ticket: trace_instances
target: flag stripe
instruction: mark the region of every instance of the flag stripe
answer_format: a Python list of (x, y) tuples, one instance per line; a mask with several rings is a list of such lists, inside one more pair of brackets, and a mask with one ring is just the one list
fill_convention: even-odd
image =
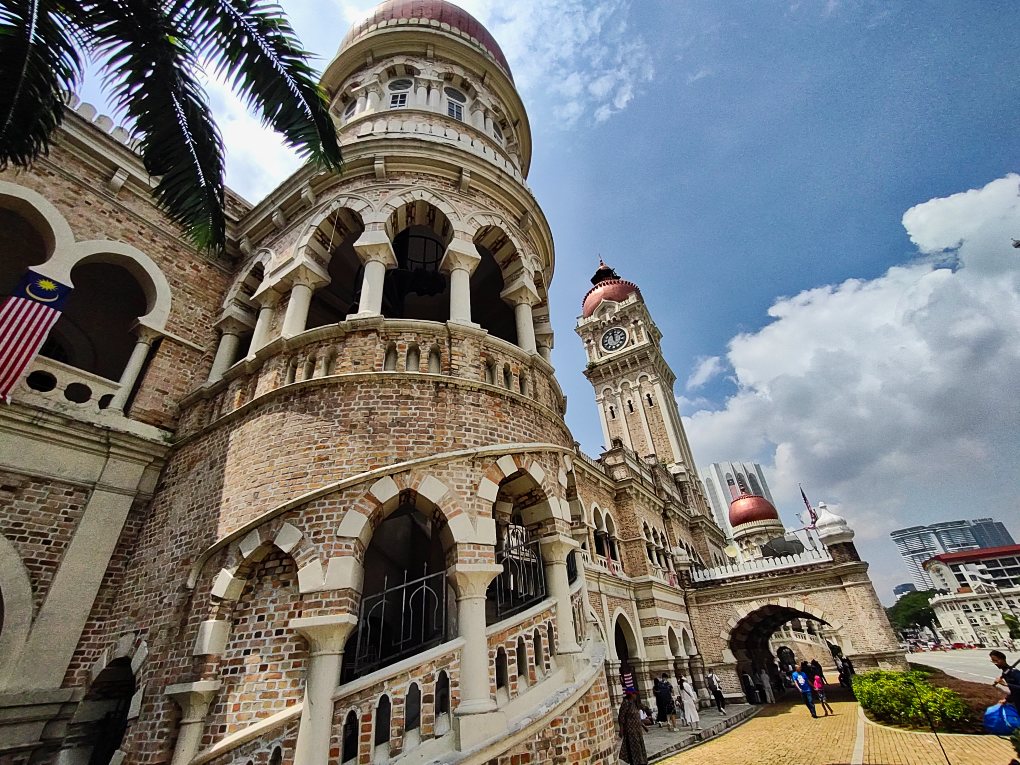
[(47, 305), (17, 296), (11, 296), (0, 305), (0, 399), (8, 401), (11, 392), (24, 372), (37, 355), (50, 331), (60, 316), (60, 312)]

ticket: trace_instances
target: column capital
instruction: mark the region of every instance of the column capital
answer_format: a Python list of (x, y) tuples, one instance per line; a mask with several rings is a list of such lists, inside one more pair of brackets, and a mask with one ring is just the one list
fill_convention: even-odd
[(264, 282), (251, 297), (252, 302), (256, 304), (260, 309), (276, 307), (283, 295), (276, 289), (274, 285), (269, 285)]
[(164, 694), (172, 698), (182, 710), (182, 716), (181, 723), (199, 722), (203, 721), (214, 696), (221, 686), (221, 680), (203, 680), (199, 681), (169, 685), (165, 688)]
[(473, 273), (481, 258), (473, 244), (454, 237), (448, 246), (440, 264), (440, 270), (445, 273), (449, 273), (455, 270), (464, 270), (469, 274)]
[(380, 262), (388, 269), (396, 268), (397, 260), (389, 237), (384, 230), (365, 230), (353, 245), (355, 251), (362, 263)]
[(539, 302), (539, 298), (533, 278), (529, 272), (525, 272), (516, 278), (500, 293), (500, 297), (516, 305), (523, 304), (534, 305)]
[(291, 620), (288, 626), (298, 632), (309, 643), (309, 651), (312, 656), (327, 654), (341, 654), (348, 637), (357, 625), (358, 619), (354, 614), (348, 613), (310, 617), (301, 617)]
[(151, 326), (140, 320), (135, 322), (133, 329), (136, 335), (136, 341), (150, 346), (157, 338), (165, 336), (165, 331)]
[(242, 314), (237, 308), (231, 308), (224, 311), (220, 318), (215, 322), (214, 326), (224, 335), (230, 334), (239, 335), (254, 328), (254, 323), (250, 317)]
[(447, 575), (451, 580), (457, 593), (458, 600), (469, 598), (485, 598), (489, 583), (504, 570), (501, 564), (458, 564), (454, 565), (447, 569)]
[(561, 563), (565, 564), (568, 556), (571, 551), (580, 547), (579, 543), (571, 537), (565, 534), (560, 533), (539, 538), (540, 544), (544, 559), (549, 563)]

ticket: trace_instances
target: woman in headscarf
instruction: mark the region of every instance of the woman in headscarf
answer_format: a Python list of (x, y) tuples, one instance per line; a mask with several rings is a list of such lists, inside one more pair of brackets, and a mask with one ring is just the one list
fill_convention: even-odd
[(656, 719), (659, 724), (666, 722), (669, 731), (675, 731), (677, 727), (676, 710), (674, 702), (673, 686), (669, 681), (667, 673), (662, 673), (661, 678), (655, 680), (653, 691), (656, 701), (658, 714)]
[(618, 720), (619, 728), (622, 741), (620, 753), (620, 758), (631, 765), (649, 765), (643, 737), (644, 729), (641, 722), (640, 709), (637, 698), (637, 694), (633, 691), (627, 691), (619, 709)]
[(693, 727), (695, 731), (700, 730), (700, 716), (698, 710), (698, 700), (691, 684), (681, 676), (678, 677), (679, 689), (679, 696), (683, 709), (683, 714), (687, 723)]

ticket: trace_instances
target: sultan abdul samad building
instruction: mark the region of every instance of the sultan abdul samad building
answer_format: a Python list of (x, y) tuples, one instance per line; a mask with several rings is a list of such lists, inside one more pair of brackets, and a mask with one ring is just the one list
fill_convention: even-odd
[(0, 413), (0, 762), (75, 765), (117, 763), (230, 764), (616, 762), (615, 708), (622, 669), (648, 694), (652, 671), (690, 675), (703, 696), (705, 668), (715, 668), (730, 694), (740, 694), (738, 673), (769, 662), (769, 638), (785, 622), (811, 622), (860, 668), (896, 664), (895, 643), (844, 520), (824, 512), (818, 525), (824, 549), (770, 558), (766, 544), (784, 532), (775, 509), (763, 497), (739, 497), (730, 509), (741, 563), (729, 563), (724, 535), (712, 520), (673, 397), (674, 375), (660, 353), (660, 335), (638, 288), (603, 265), (596, 273), (577, 324), (608, 449), (597, 460), (579, 453), (564, 421), (565, 401), (549, 361), (553, 340), (547, 297), (554, 264), (552, 233), (526, 182), (532, 148), (528, 118), (499, 45), (476, 20), (448, 2), (389, 0), (349, 33), (323, 76), (347, 160), (340, 176), (302, 168), (254, 206), (232, 195), (229, 202), (230, 253), (218, 260), (196, 251), (151, 203), (149, 179), (125, 132), (86, 104), (72, 104), (50, 155), (27, 172), (0, 173), (0, 294), (8, 294), (26, 269), (75, 288), (45, 347)]

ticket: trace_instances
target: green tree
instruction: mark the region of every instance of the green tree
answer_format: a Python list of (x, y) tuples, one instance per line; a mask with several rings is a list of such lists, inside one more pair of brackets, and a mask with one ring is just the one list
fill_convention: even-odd
[(936, 616), (930, 605), (930, 600), (935, 594), (934, 590), (910, 592), (903, 596), (892, 606), (886, 609), (887, 616), (894, 629), (901, 630), (912, 628), (932, 628), (936, 623)]
[(114, 105), (137, 137), (146, 170), (157, 179), (154, 196), (163, 210), (187, 231), (199, 246), (221, 249), (225, 243), (224, 147), (199, 79), (205, 70), (222, 76), (258, 115), (300, 154), (328, 169), (339, 169), (341, 157), (334, 125), (308, 56), (277, 4), (263, 0), (0, 0), (0, 170), (9, 165), (24, 167), (48, 151), (52, 132), (61, 124), (65, 94), (77, 91), (83, 77), (83, 62), (90, 58), (99, 64)]
[(1002, 615), (1004, 622), (1008, 628), (1010, 638), (1015, 640), (1020, 639), (1020, 619), (1008, 613), (1002, 613)]

